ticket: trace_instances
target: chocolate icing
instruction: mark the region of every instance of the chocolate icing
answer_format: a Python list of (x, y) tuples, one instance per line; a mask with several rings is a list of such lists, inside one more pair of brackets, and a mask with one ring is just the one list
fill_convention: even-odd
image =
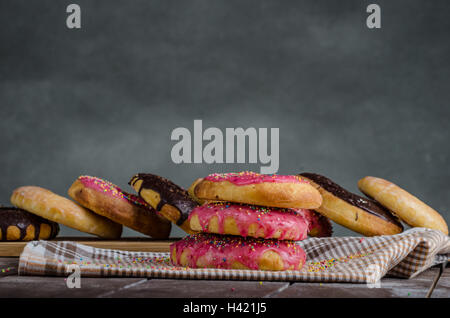
[(142, 189), (149, 189), (158, 193), (159, 193), (161, 200), (155, 208), (157, 211), (161, 211), (162, 207), (166, 204), (172, 205), (180, 211), (180, 217), (175, 224), (182, 225), (187, 220), (190, 213), (198, 204), (191, 198), (186, 190), (167, 179), (156, 175), (143, 173), (139, 173), (132, 178), (129, 184), (133, 186), (138, 180), (143, 180), (138, 192), (140, 196)]
[(348, 203), (381, 218), (402, 228), (403, 228), (398, 218), (391, 214), (390, 211), (385, 208), (376, 201), (372, 199), (366, 198), (360, 196), (350, 192), (340, 186), (329, 179), (321, 175), (312, 173), (301, 173), (299, 175), (307, 178), (317, 184), (325, 190)]
[(34, 235), (33, 240), (36, 240), (40, 239), (40, 230), (41, 224), (48, 224), (52, 230), (48, 239), (52, 239), (58, 234), (59, 230), (59, 226), (57, 223), (50, 221), (21, 209), (13, 207), (0, 207), (0, 228), (2, 235), (1, 241), (7, 241), (7, 230), (9, 226), (16, 226), (20, 231), (20, 237), (18, 240), (23, 240), (26, 235), (26, 230), (29, 225), (32, 225), (34, 228)]

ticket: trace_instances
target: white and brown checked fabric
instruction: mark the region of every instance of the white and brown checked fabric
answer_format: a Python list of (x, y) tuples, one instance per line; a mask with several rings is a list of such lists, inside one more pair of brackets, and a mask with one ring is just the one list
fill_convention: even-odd
[(212, 269), (194, 269), (171, 266), (168, 253), (130, 252), (95, 248), (68, 241), (61, 242), (35, 241), (28, 243), (20, 257), (19, 275), (36, 275), (67, 276), (74, 269), (68, 265), (74, 264), (79, 266), (81, 277), (147, 277), (162, 278), (248, 280), (332, 282), (375, 283), (385, 275), (408, 278), (413, 277), (429, 267), (447, 261), (450, 257), (450, 239), (439, 231), (420, 228), (414, 228), (397, 235), (365, 238), (354, 237), (311, 238), (297, 243), (306, 251), (307, 261), (302, 270), (278, 272), (274, 271)]

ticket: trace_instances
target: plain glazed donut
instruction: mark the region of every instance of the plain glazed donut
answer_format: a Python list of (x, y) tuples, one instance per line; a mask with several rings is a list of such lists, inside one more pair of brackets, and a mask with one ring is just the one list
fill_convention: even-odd
[(326, 217), (341, 225), (366, 236), (387, 235), (397, 234), (403, 231), (403, 227), (398, 219), (376, 201), (359, 196), (344, 189), (326, 177), (317, 174), (309, 173), (303, 173), (299, 175), (308, 181), (319, 190), (323, 198), (323, 202), (321, 206), (315, 210)]
[(207, 233), (234, 235), (245, 237), (251, 237), (269, 239), (292, 240), (304, 240), (307, 236), (309, 223), (301, 214), (297, 214), (294, 210), (279, 208), (272, 208), (239, 204), (218, 202), (216, 203), (210, 203), (194, 208), (189, 216), (191, 230)]
[(302, 248), (292, 241), (272, 240), (267, 240), (251, 238), (244, 238), (237, 236), (231, 236), (207, 234), (196, 234), (187, 236), (181, 240), (171, 244), (170, 249), (171, 261), (173, 265), (194, 268), (244, 269), (277, 271), (290, 270), (300, 270), (306, 261), (306, 255)]
[(34, 186), (25, 186), (14, 190), (10, 200), (12, 204), (27, 211), (40, 216), (44, 218), (67, 226), (83, 232), (93, 234), (106, 239), (118, 239), (121, 235), (122, 229), (122, 225), (114, 222), (106, 218), (96, 214), (80, 206), (74, 202), (64, 197), (58, 195), (48, 190)]
[(59, 225), (56, 223), (45, 219), (21, 209), (13, 207), (0, 207), (0, 241), (19, 241), (44, 240), (51, 239), (57, 236), (59, 229)]
[(191, 234), (196, 233), (190, 229), (188, 218), (189, 214), (198, 204), (191, 197), (187, 191), (165, 178), (151, 174), (139, 173), (132, 178), (129, 183), (144, 200), (157, 211), (166, 218), (181, 228), (186, 232)]
[(282, 175), (265, 175), (252, 172), (243, 172), (239, 173), (213, 174), (201, 180), (195, 180), (196, 184), (193, 190), (195, 197), (201, 200), (220, 201), (243, 203), (254, 205), (287, 208), (298, 208), (313, 209), (319, 207), (322, 202), (322, 198), (319, 192), (307, 182), (302, 180), (298, 176)]
[(413, 227), (422, 227), (439, 230), (448, 236), (448, 227), (444, 219), (439, 213), (411, 194), (394, 184), (386, 180), (379, 178), (367, 176), (358, 181), (358, 187), (363, 193), (379, 202), (382, 205), (394, 213), (407, 224)]
[(141, 233), (145, 234), (154, 238), (163, 239), (169, 236), (171, 229), (171, 222), (161, 216), (141, 198), (123, 191), (117, 186), (105, 180), (96, 177), (86, 176), (80, 176), (72, 185), (68, 191), (70, 197), (86, 208), (113, 221), (121, 224)]

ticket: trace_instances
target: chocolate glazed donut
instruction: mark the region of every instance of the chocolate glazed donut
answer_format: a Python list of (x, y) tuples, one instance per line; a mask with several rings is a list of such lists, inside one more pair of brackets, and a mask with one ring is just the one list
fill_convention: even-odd
[(199, 204), (192, 199), (186, 190), (175, 184), (171, 181), (167, 179), (153, 174), (139, 173), (132, 178), (129, 183), (144, 200), (166, 218), (180, 227), (186, 232), (192, 234), (197, 233), (190, 228), (188, 217), (191, 211)]
[(56, 223), (45, 219), (21, 209), (13, 207), (0, 207), (0, 226), (1, 236), (0, 241), (27, 241), (43, 239), (53, 239), (59, 232), (59, 225)]
[(398, 218), (380, 204), (374, 200), (362, 197), (348, 191), (324, 176), (312, 173), (302, 173), (298, 175), (308, 181), (319, 190), (323, 198), (323, 202), (321, 206), (315, 210), (321, 214), (329, 218), (335, 222), (366, 236), (385, 235), (397, 234), (403, 231), (403, 227)]

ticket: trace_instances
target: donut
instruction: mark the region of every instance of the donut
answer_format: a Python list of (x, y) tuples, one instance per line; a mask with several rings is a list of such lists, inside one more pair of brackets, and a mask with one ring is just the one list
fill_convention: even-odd
[(168, 220), (161, 216), (141, 198), (135, 195), (122, 191), (118, 186), (100, 178), (88, 176), (80, 176), (72, 185), (68, 191), (68, 195), (73, 199), (86, 208), (117, 223), (119, 223), (134, 230), (152, 237), (161, 239), (169, 236), (171, 229), (171, 224)]
[(305, 218), (309, 224), (308, 229), (308, 235), (314, 237), (331, 237), (333, 232), (332, 227), (330, 220), (326, 217), (312, 210), (304, 209), (292, 209), (298, 214), (299, 214)]
[(57, 236), (59, 232), (59, 225), (56, 223), (45, 219), (21, 209), (13, 207), (0, 207), (0, 241), (20, 241), (43, 240), (51, 239)]
[[(203, 180), (204, 179), (200, 178), (194, 181), (188, 189), (188, 193), (193, 200), (202, 205), (203, 204), (209, 202), (211, 202), (210, 201), (206, 200), (199, 199), (199, 198), (195, 196), (195, 192), (194, 190), (196, 186), (199, 182)], [(212, 202), (214, 202), (215, 201), (211, 201)]]
[(96, 235), (103, 238), (110, 239), (118, 239), (121, 235), (122, 229), (121, 225), (84, 208), (72, 201), (64, 197), (58, 195), (44, 188), (33, 186), (24, 186), (13, 191), (11, 198), (11, 203), (15, 206), (54, 222), (62, 224), (80, 231)]
[(323, 198), (323, 202), (321, 206), (315, 210), (326, 217), (341, 225), (366, 236), (389, 235), (397, 234), (403, 232), (403, 227), (398, 218), (394, 216), (385, 208), (376, 201), (359, 196), (348, 191), (338, 185), (331, 180), (321, 175), (312, 173), (301, 173), (300, 176), (308, 181), (319, 190)]
[(306, 261), (306, 255), (302, 248), (292, 241), (274, 240), (267, 240), (252, 238), (244, 238), (237, 236), (218, 235), (198, 233), (198, 234), (189, 235), (182, 239), (170, 245), (170, 256), (172, 265), (194, 268), (244, 269), (277, 271), (290, 270), (300, 270)]
[(265, 175), (247, 171), (239, 173), (212, 174), (197, 182), (193, 190), (195, 197), (204, 200), (222, 201), (231, 202), (244, 203), (254, 205), (287, 208), (298, 208), (313, 209), (319, 207), (322, 202), (322, 198), (319, 192), (307, 182), (301, 180), (298, 176), (286, 175)]
[(273, 208), (240, 204), (218, 202), (216, 203), (208, 203), (193, 209), (189, 216), (190, 226), (192, 230), (207, 233), (234, 235), (245, 237), (251, 237), (269, 239), (292, 240), (304, 240), (307, 236), (309, 223), (301, 214), (297, 214), (294, 210), (279, 208)]
[(190, 229), (188, 217), (191, 211), (199, 204), (193, 200), (186, 190), (185, 190), (168, 179), (152, 174), (140, 173), (133, 176), (129, 183), (139, 195), (146, 202), (163, 216), (181, 228), (188, 233), (196, 233)]
[(359, 189), (367, 196), (374, 199), (392, 212), (407, 224), (413, 227), (422, 227), (439, 230), (448, 236), (448, 227), (444, 219), (439, 213), (416, 197), (394, 184), (386, 180), (379, 178), (368, 176), (359, 180), (358, 185)]

